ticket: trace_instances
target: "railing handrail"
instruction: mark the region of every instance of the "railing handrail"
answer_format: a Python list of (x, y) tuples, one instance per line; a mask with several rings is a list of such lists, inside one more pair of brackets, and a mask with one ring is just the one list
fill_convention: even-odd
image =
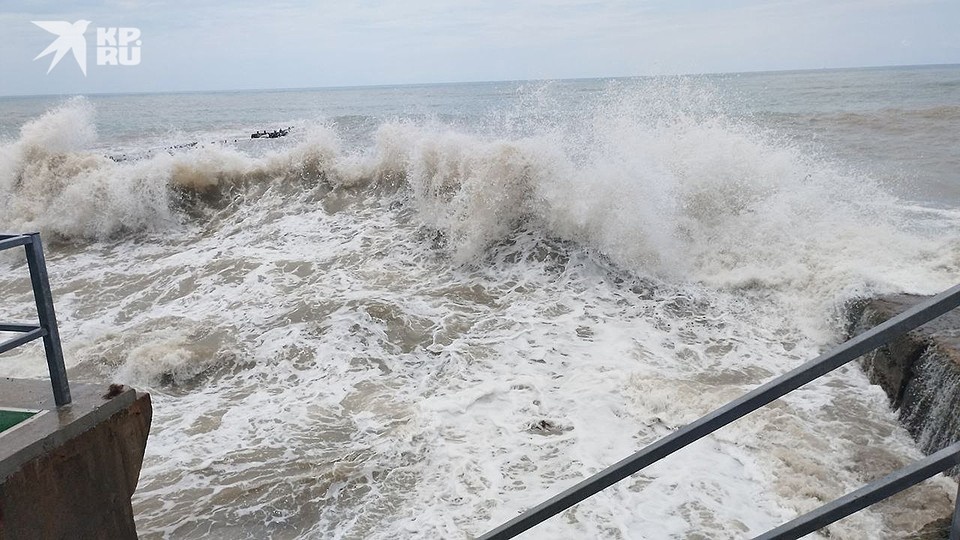
[(512, 538), (589, 497), (761, 407), (906, 333), (938, 317), (960, 305), (960, 284), (912, 307), (904, 312), (851, 339), (832, 350), (757, 388), (685, 426), (611, 466), (593, 475), (481, 536), (478, 540), (504, 540)]
[(0, 343), (0, 354), (39, 338), (43, 339), (47, 362), (56, 405), (61, 406), (71, 403), (71, 398), (56, 318), (42, 244), (39, 232), (25, 234), (0, 234), (0, 251), (24, 246), (38, 317), (38, 325), (15, 323), (0, 323), (0, 331), (20, 333), (20, 335)]
[[(960, 440), (949, 446), (856, 490), (755, 538), (752, 540), (794, 540), (811, 533), (871, 505), (919, 483), (949, 468), (960, 464)], [(958, 540), (957, 536), (960, 532), (960, 528), (956, 527), (956, 520), (959, 513), (955, 511), (954, 524), (949, 540)], [(960, 505), (960, 491), (958, 491), (958, 505)]]

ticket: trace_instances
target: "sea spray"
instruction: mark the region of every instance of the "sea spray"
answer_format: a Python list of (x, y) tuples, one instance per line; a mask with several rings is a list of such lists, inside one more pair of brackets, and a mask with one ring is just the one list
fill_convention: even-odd
[[(325, 120), (271, 149), (255, 152), (242, 144), (199, 145), (116, 164), (85, 144), (47, 151), (91, 166), (59, 168), (45, 177), (51, 206), (77, 201), (75, 213), (3, 212), (5, 227), (33, 224), (67, 242), (52, 242), (49, 259), (71, 374), (78, 380), (111, 378), (153, 392), (156, 419), (135, 501), (139, 532), (146, 537), (311, 537), (386, 538), (474, 536), (823, 350), (838, 334), (824, 314), (850, 296), (881, 289), (932, 291), (956, 276), (958, 216), (904, 205), (854, 168), (832, 162), (749, 119), (730, 117), (708, 92), (663, 81), (569, 94), (561, 86), (538, 88), (501, 114), (455, 121), (378, 118), (362, 143), (347, 142), (348, 117)], [(852, 366), (810, 385), (531, 531), (532, 537), (737, 538), (757, 534), (920, 455), (885, 405), (886, 398)], [(869, 510), (831, 528), (831, 538), (894, 537), (923, 525), (956, 487), (933, 483), (910, 495), (928, 508)], [(42, 353), (27, 348), (3, 361), (4, 375), (41, 374)], [(33, 166), (29, 158), (5, 153), (4, 171)], [(3, 283), (17, 300), (30, 298), (23, 283)], [(99, 185), (87, 198), (66, 195), (73, 186)], [(150, 204), (134, 205), (125, 197), (139, 189)], [(53, 170), (54, 160), (42, 156), (38, 170)]]
[(0, 215), (4, 216), (4, 227), (10, 230), (37, 230), (59, 238), (103, 238), (125, 231), (136, 231), (168, 225), (175, 219), (170, 207), (170, 193), (165, 184), (163, 175), (146, 163), (116, 164), (106, 157), (86, 150), (96, 140), (93, 107), (81, 98), (75, 98), (24, 125), (19, 139), (0, 147)]

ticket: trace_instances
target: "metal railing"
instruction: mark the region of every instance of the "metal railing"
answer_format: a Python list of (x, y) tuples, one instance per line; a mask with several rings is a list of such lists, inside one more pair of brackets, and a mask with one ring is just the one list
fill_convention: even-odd
[[(851, 339), (838, 347), (755, 389), (577, 484), (481, 536), (478, 540), (503, 540), (512, 538), (608, 487), (767, 404), (957, 307), (960, 303), (960, 284), (906, 310), (901, 314)], [(930, 456), (759, 537), (764, 540), (799, 538), (960, 463), (960, 441)], [(954, 514), (950, 540), (960, 540), (960, 491), (958, 491), (957, 509)]]
[(0, 343), (0, 354), (39, 338), (43, 340), (56, 405), (61, 406), (71, 403), (71, 398), (54, 308), (42, 246), (39, 233), (16, 235), (0, 234), (0, 251), (24, 246), (38, 317), (39, 325), (0, 322), (0, 332), (13, 332), (21, 335)]

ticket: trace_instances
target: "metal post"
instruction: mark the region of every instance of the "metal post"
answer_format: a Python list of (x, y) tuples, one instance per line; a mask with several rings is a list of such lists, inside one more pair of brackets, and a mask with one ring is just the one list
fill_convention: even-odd
[(960, 484), (958, 484), (958, 490), (955, 503), (955, 511), (953, 516), (951, 529), (950, 531), (949, 540), (960, 540)]
[(44, 332), (43, 341), (56, 405), (61, 406), (71, 403), (71, 398), (54, 308), (42, 246), (39, 233), (32, 233), (28, 235), (31, 239), (30, 243), (24, 245), (40, 324)]

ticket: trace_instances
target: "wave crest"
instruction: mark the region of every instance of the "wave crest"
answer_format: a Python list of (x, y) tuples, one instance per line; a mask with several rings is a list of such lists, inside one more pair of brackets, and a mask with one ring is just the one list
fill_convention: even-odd
[(230, 146), (205, 145), (179, 150), (175, 153), (160, 152), (137, 160), (118, 162), (90, 150), (97, 141), (94, 108), (84, 98), (75, 98), (24, 125), (17, 140), (0, 147), (0, 207), (5, 227), (14, 230), (37, 230), (62, 240), (103, 239), (125, 233), (163, 230), (182, 221), (181, 194), (205, 194), (244, 183), (290, 177), (306, 180), (319, 180), (335, 169), (340, 155), (338, 138), (332, 130), (322, 126), (311, 129), (301, 142), (291, 149), (271, 153), (261, 157), (252, 157)]
[[(832, 288), (827, 297), (837, 298), (837, 288), (866, 285), (921, 293), (943, 288), (960, 269), (956, 217), (926, 215), (901, 203), (865, 175), (848, 172), (752, 124), (723, 116), (709, 93), (658, 86), (644, 89), (611, 88), (597, 101), (562, 119), (551, 111), (523, 111), (508, 118), (542, 119), (501, 134), (486, 135), (397, 121), (380, 125), (371, 148), (345, 150), (333, 126), (313, 126), (292, 145), (256, 158), (230, 146), (208, 145), (117, 164), (86, 149), (96, 140), (92, 107), (82, 99), (71, 101), (24, 126), (19, 139), (0, 149), (0, 201), (6, 228), (40, 230), (67, 239), (107, 237), (129, 231), (159, 230), (191, 218), (183, 212), (184, 194), (221, 194), (250, 183), (288, 182), (293, 184), (293, 196), (316, 185), (363, 190), (384, 181), (404, 188), (421, 224), (441, 231), (458, 262), (479, 262), (491, 247), (525, 228), (577, 243), (640, 275), (725, 287), (793, 289)], [(283, 200), (257, 200), (267, 216)], [(368, 189), (365, 196), (376, 197), (379, 191)]]

